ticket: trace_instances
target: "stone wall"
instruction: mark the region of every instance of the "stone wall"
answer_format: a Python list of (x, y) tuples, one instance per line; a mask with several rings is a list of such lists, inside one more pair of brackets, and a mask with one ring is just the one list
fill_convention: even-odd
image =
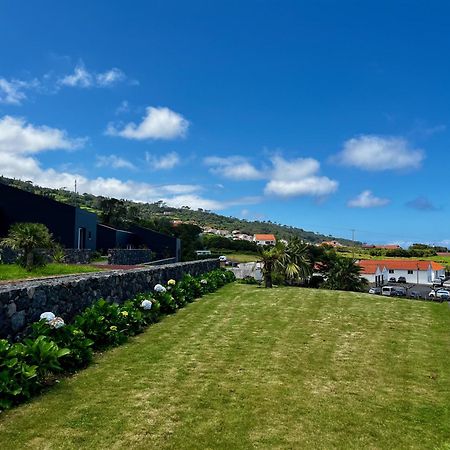
[(19, 252), (6, 247), (4, 248), (0, 248), (0, 263), (7, 264), (14, 264), (17, 260), (19, 256)]
[(93, 250), (89, 249), (63, 249), (64, 253), (64, 263), (71, 264), (87, 264), (91, 262), (93, 254)]
[(101, 297), (108, 301), (120, 303), (133, 297), (138, 293), (151, 291), (156, 283), (165, 283), (170, 279), (180, 280), (185, 273), (199, 275), (219, 267), (219, 261), (211, 259), (129, 270), (119, 270), (67, 276), (45, 279), (4, 284), (0, 284), (0, 338), (7, 338), (13, 340), (23, 334), (29, 324), (38, 320), (41, 313), (47, 311), (51, 311), (69, 321)]
[(145, 263), (150, 262), (153, 258), (153, 254), (151, 250), (147, 249), (108, 249), (108, 264), (117, 265), (133, 265)]
[[(75, 249), (65, 248), (61, 250), (64, 252), (63, 262), (69, 264), (86, 264), (90, 263), (93, 255), (93, 250), (87, 249)], [(2, 248), (0, 251), (0, 263), (7, 264), (15, 264), (20, 255), (20, 252), (12, 250), (9, 248)], [(53, 250), (40, 250), (39, 252), (44, 255), (45, 258), (48, 263), (53, 262)]]

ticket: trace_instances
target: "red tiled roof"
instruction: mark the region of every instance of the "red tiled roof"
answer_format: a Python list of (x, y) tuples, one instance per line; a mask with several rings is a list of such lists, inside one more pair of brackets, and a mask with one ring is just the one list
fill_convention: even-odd
[(433, 261), (407, 260), (391, 259), (393, 260), (360, 260), (358, 264), (362, 267), (361, 274), (375, 274), (378, 266), (382, 271), (385, 266), (389, 271), (389, 269), (396, 270), (414, 270), (427, 271), (431, 264), (432, 270), (436, 271), (444, 269), (442, 265)]
[(276, 239), (274, 235), (272, 234), (255, 234), (255, 239), (259, 241), (275, 241)]

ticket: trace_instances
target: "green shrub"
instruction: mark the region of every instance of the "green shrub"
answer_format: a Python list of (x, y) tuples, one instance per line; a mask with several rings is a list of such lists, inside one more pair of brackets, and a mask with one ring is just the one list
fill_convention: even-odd
[(91, 363), (93, 356), (93, 352), (92, 347), (94, 342), (86, 337), (83, 331), (72, 324), (67, 325), (56, 329), (51, 327), (46, 320), (41, 320), (32, 325), (31, 337), (36, 338), (42, 335), (46, 336), (53, 340), (59, 347), (65, 347), (70, 349), (70, 353), (63, 356), (59, 362), (63, 370), (72, 372), (78, 369), (86, 367)]
[(76, 317), (74, 323), (76, 327), (83, 331), (86, 337), (94, 342), (93, 347), (99, 351), (112, 346), (117, 346), (127, 341), (127, 314), (121, 314), (120, 308), (117, 305), (108, 303), (104, 299), (100, 299), (92, 306), (88, 308), (81, 314)]
[(1, 339), (0, 342), (0, 410), (4, 410), (29, 399), (32, 395), (38, 391), (39, 384), (37, 371), (38, 367), (27, 363), (25, 359), (25, 347), (22, 343), (10, 344), (7, 340)]

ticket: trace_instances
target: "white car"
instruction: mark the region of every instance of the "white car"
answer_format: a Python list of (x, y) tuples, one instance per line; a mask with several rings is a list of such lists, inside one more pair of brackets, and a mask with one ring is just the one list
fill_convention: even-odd
[(450, 291), (443, 289), (439, 289), (437, 290), (433, 290), (427, 295), (431, 298), (450, 299)]
[(368, 292), (370, 294), (381, 294), (381, 287), (371, 287)]

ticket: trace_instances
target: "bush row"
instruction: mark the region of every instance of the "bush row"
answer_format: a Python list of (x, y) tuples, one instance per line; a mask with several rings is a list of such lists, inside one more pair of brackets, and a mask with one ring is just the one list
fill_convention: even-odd
[(169, 280), (165, 285), (157, 284), (151, 292), (140, 294), (120, 305), (110, 303), (101, 299), (74, 318), (72, 324), (65, 324), (63, 319), (55, 316), (52, 312), (43, 312), (40, 320), (32, 325), (30, 333), (23, 342), (13, 344), (5, 340), (0, 340), (0, 411), (27, 400), (52, 383), (57, 375), (63, 373), (72, 373), (89, 365), (92, 361), (94, 351), (101, 351), (124, 343), (129, 337), (140, 333), (151, 324), (159, 320), (162, 315), (174, 313), (180, 308), (205, 294), (213, 292), (224, 285), (235, 280), (234, 273), (221, 269), (217, 269), (198, 277), (186, 274), (181, 281)]

